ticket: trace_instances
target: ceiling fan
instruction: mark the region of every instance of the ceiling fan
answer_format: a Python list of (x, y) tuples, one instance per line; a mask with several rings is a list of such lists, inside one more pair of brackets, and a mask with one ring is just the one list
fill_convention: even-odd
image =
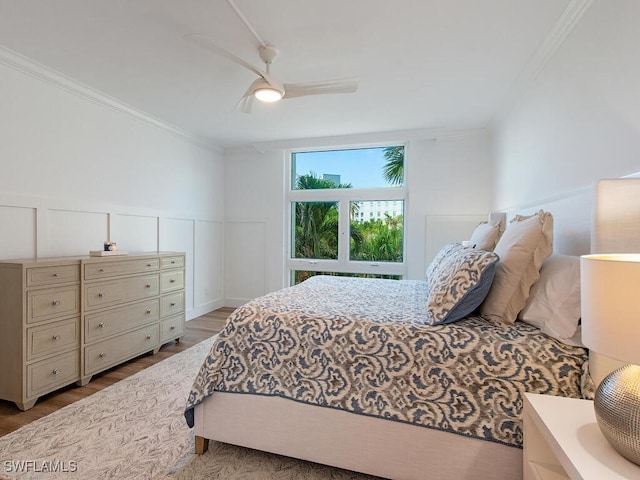
[(263, 102), (274, 102), (285, 99), (303, 96), (323, 94), (352, 93), (356, 91), (358, 86), (358, 78), (349, 78), (299, 83), (283, 83), (270, 74), (271, 65), (278, 55), (278, 50), (275, 46), (268, 44), (262, 44), (258, 49), (259, 56), (265, 64), (264, 70), (257, 67), (217, 45), (211, 39), (199, 34), (187, 34), (185, 38), (212, 52), (220, 55), (250, 70), (259, 77), (251, 83), (237, 107), (247, 114), (251, 109), (253, 97)]

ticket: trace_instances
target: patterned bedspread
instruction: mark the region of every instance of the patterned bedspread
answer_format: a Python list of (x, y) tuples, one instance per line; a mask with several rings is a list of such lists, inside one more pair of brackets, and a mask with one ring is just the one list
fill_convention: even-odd
[(403, 281), (316, 276), (298, 285), (258, 298), (235, 311), (218, 337), (193, 384), (185, 412), (186, 421), (193, 427), (193, 408), (215, 391), (283, 397), (295, 401), (413, 424), (518, 447), (522, 446), (521, 414), (523, 392), (530, 392), (582, 398), (588, 381), (586, 349), (566, 345), (546, 336), (533, 326), (520, 322), (510, 326), (493, 323), (477, 316), (471, 316), (453, 324), (426, 326), (426, 283), (419, 281)]

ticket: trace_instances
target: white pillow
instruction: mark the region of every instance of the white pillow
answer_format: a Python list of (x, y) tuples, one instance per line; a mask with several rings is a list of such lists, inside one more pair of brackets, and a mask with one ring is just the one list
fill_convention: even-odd
[(510, 223), (500, 238), (494, 251), (499, 257), (492, 286), (485, 300), (480, 308), (480, 312), (483, 317), (510, 324), (514, 323), (518, 314), (525, 306), (531, 286), (539, 279), (539, 271), (544, 260), (552, 254), (553, 238), (553, 218), (551, 214), (542, 210), (529, 217), (518, 216)]
[(474, 230), (468, 243), (474, 248), (488, 251), (492, 251), (494, 250), (502, 232), (502, 221), (495, 221), (491, 222), (481, 222)]
[(566, 343), (575, 344), (574, 336), (576, 335), (581, 314), (580, 295), (580, 260), (579, 256), (557, 255), (552, 255), (543, 262), (540, 272), (540, 278), (532, 287), (525, 307), (518, 316), (520, 320), (538, 327), (542, 332)]

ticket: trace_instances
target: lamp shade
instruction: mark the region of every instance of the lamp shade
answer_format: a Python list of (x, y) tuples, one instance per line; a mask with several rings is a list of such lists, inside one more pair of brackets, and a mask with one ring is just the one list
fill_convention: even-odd
[(640, 364), (640, 254), (599, 254), (581, 256), (581, 293), (582, 339), (584, 345), (596, 352), (627, 363)]

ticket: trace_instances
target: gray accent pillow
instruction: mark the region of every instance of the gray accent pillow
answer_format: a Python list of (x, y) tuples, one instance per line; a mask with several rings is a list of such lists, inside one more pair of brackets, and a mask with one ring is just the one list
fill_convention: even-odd
[(428, 325), (435, 325), (451, 323), (461, 319), (474, 311), (484, 300), (489, 291), (493, 280), (496, 264), (499, 258), (495, 253), (464, 246), (460, 243), (451, 243), (442, 248), (429, 267), (426, 278), (428, 293), (427, 309), (428, 309)]

